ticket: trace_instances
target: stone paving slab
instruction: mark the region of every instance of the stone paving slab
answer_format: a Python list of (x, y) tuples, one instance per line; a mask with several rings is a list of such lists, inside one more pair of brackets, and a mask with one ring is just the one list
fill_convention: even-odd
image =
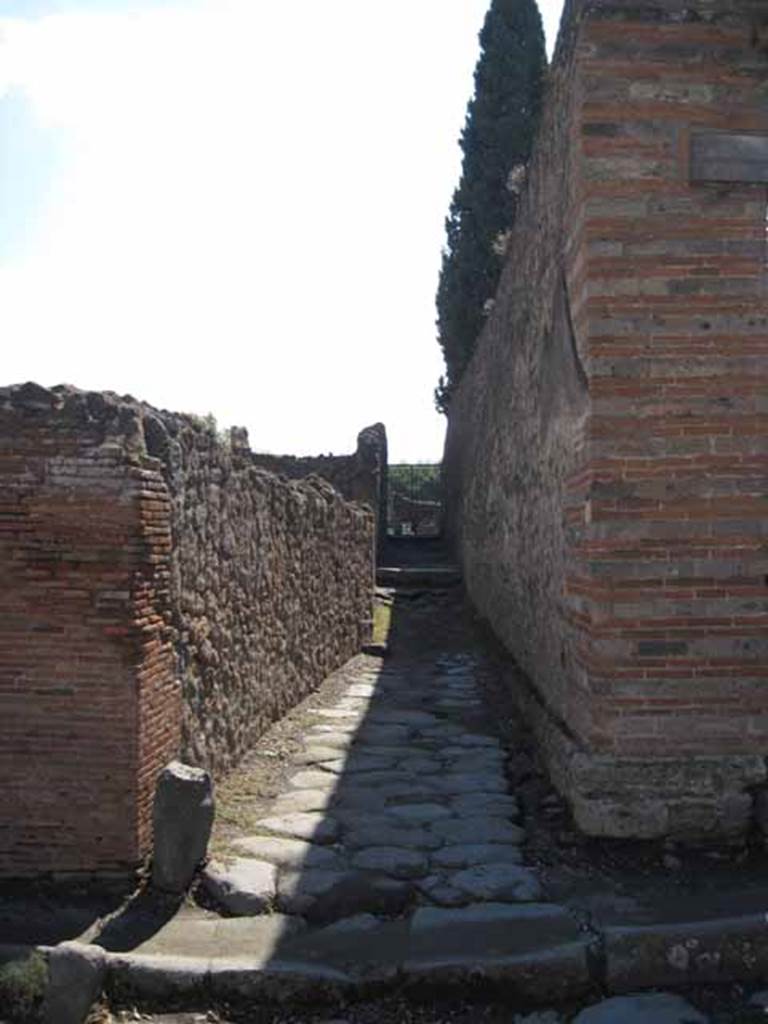
[(518, 865), (506, 863), (491, 863), (474, 865), (452, 874), (448, 877), (448, 883), (474, 899), (491, 900), (535, 901), (541, 898), (542, 893), (540, 884), (533, 870)]
[(386, 922), (372, 915), (356, 915), (351, 918), (291, 939), (284, 944), (284, 955), (323, 963), (347, 971), (355, 978), (369, 978), (373, 967), (381, 975), (388, 976), (394, 981), (402, 967), (404, 951), (408, 948), (409, 922), (404, 917)]
[(271, 809), (275, 814), (280, 815), (301, 812), (325, 811), (333, 804), (333, 789), (314, 789), (308, 788), (289, 791), (280, 795), (274, 802)]
[(299, 790), (308, 789), (335, 790), (339, 781), (332, 773), (324, 772), (318, 766), (314, 766), (310, 769), (300, 771), (293, 775), (289, 781), (292, 787)]
[(378, 871), (396, 878), (408, 879), (420, 877), (427, 873), (429, 866), (429, 856), (424, 852), (405, 847), (369, 846), (352, 856), (352, 865), (360, 869)]
[(425, 896), (428, 902), (444, 907), (452, 908), (465, 906), (471, 902), (471, 898), (468, 893), (451, 885), (447, 878), (438, 874), (432, 874), (417, 883), (419, 892)]
[(181, 913), (152, 937), (138, 946), (133, 952), (143, 956), (164, 956), (212, 959), (218, 955), (237, 956), (267, 962), (280, 943), (306, 929), (307, 925), (301, 917), (276, 913), (247, 917), (223, 918), (213, 915), (193, 917), (186, 913)]
[(249, 857), (241, 857), (227, 864), (212, 862), (208, 865), (203, 874), (203, 884), (210, 895), (230, 913), (236, 915), (248, 915), (259, 914), (269, 910), (275, 897), (278, 871), (274, 864)]
[(258, 820), (257, 825), (263, 832), (310, 841), (314, 843), (329, 844), (334, 842), (339, 836), (339, 825), (336, 819), (329, 814), (324, 814), (320, 812), (295, 812), (266, 817)]
[(443, 845), (443, 839), (428, 829), (404, 825), (384, 816), (378, 818), (368, 817), (345, 834), (345, 843), (350, 850), (357, 851), (372, 847), (391, 846), (417, 850), (434, 850)]
[(350, 869), (334, 880), (315, 878), (320, 872), (305, 871), (294, 877), (281, 877), (278, 886), (278, 908), (292, 912), (296, 906), (310, 923), (324, 925), (362, 912), (391, 917), (401, 914), (411, 901), (414, 889), (408, 881), (392, 878), (377, 872)]
[(431, 831), (446, 843), (458, 844), (474, 842), (483, 843), (506, 843), (517, 846), (524, 841), (525, 833), (522, 828), (500, 817), (478, 817), (471, 817), (443, 819), (433, 823)]
[(321, 762), (339, 757), (339, 749), (326, 744), (317, 743), (317, 744), (308, 745), (304, 751), (299, 753), (295, 757), (295, 763), (298, 765), (314, 765)]
[(486, 814), (493, 817), (501, 817), (516, 822), (520, 814), (519, 804), (514, 797), (499, 793), (483, 794), (472, 793), (450, 796), (450, 805), (458, 815), (470, 815), (475, 817)]
[(435, 851), (430, 860), (435, 867), (460, 869), (477, 865), (502, 864), (519, 864), (522, 860), (522, 852), (519, 847), (506, 844), (484, 843), (471, 843), (456, 845), (447, 845)]
[(348, 873), (343, 870), (331, 870), (300, 867), (295, 870), (282, 872), (277, 887), (277, 904), (280, 910), (287, 914), (305, 914), (320, 898), (332, 893), (347, 879)]

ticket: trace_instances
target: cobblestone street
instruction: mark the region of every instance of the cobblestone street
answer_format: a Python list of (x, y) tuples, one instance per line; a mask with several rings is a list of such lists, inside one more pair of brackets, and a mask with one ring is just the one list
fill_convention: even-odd
[[(673, 905), (690, 878), (663, 870), (664, 848), (642, 849), (632, 871), (658, 858), (631, 901), (625, 897), (627, 873), (612, 878), (596, 850), (574, 849), (564, 806), (535, 765), (530, 737), (511, 706), (496, 696), (503, 669), (456, 583), (435, 584), (444, 568), (405, 569), (397, 587), (379, 588), (377, 600), (389, 624), (390, 656), (360, 655), (326, 680), (317, 692), (269, 730), (240, 768), (220, 787), (213, 853), (191, 902), (135, 940), (136, 918), (129, 912), (106, 926), (100, 941), (111, 951), (131, 951), (115, 968), (125, 994), (114, 1006), (120, 1021), (143, 1019), (172, 1024), (220, 1020), (268, 1024), (366, 1024), (377, 1021), (536, 1024), (628, 1022), (661, 1024), (750, 1022), (761, 1018), (762, 1007), (747, 1004), (751, 994), (735, 989), (660, 999), (627, 997), (603, 1010), (621, 1017), (587, 1016), (604, 1005), (591, 960), (601, 941), (592, 922), (611, 922), (604, 909), (648, 917), (648, 892)], [(213, 1012), (168, 1017), (132, 1016), (130, 991), (138, 991), (137, 1005), (189, 1000), (204, 978)], [(718, 863), (711, 862), (712, 885), (717, 888)]]
[[(509, 793), (503, 769), (505, 753), (490, 731), (475, 684), (472, 657), (459, 655), (440, 658), (429, 672), (405, 665), (379, 667), (373, 659), (360, 659), (344, 695), (332, 706), (310, 714), (304, 749), (296, 756), (287, 788), (275, 799), (269, 814), (257, 820), (258, 832), (232, 841), (237, 860), (208, 870), (205, 885), (223, 907), (235, 914), (258, 903), (288, 914), (302, 913), (319, 923), (370, 911), (398, 912), (405, 907), (461, 907), (475, 899), (514, 902), (536, 900), (541, 892), (534, 872), (523, 866), (520, 845), (524, 838), (514, 795)], [(344, 926), (366, 929), (376, 922), (359, 919)]]

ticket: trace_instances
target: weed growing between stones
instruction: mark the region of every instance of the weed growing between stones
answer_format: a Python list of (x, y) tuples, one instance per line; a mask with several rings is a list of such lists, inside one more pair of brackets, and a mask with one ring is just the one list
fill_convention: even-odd
[(387, 644), (392, 618), (392, 604), (377, 600), (374, 607), (373, 643)]
[(47, 982), (47, 966), (44, 958), (39, 952), (33, 952), (23, 959), (15, 960), (0, 965), (0, 1005), (9, 1024), (29, 1024), (39, 1019), (39, 1013)]

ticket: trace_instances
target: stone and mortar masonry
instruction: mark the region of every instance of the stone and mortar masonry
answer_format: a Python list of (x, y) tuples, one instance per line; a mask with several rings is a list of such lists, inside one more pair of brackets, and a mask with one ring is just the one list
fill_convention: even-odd
[(765, 7), (754, 0), (611, 0), (574, 0), (567, 4), (538, 142), (496, 303), (450, 412), (445, 462), (449, 529), (460, 551), (470, 596), (529, 675), (533, 687), (521, 696), (544, 746), (554, 781), (571, 800), (579, 826), (593, 835), (720, 837), (743, 833), (750, 819), (754, 787), (763, 782), (768, 744), (768, 621), (767, 476), (768, 302), (765, 181), (702, 181), (690, 168), (694, 141), (713, 131), (768, 138), (768, 55), (764, 49)]
[(0, 390), (0, 778), (0, 875), (120, 871), (138, 864), (151, 847), (151, 809), (155, 780), (162, 767), (176, 755), (220, 773), (232, 766), (264, 728), (358, 650), (369, 634), (374, 561), (374, 517), (367, 508), (347, 502), (324, 480), (287, 481), (254, 466), (242, 431), (226, 444), (193, 417), (162, 412), (126, 397), (29, 384)]
[(183, 759), (219, 772), (230, 768), (270, 723), (307, 695), (332, 671), (357, 652), (370, 639), (374, 566), (374, 514), (362, 505), (346, 502), (327, 480), (311, 475), (297, 480), (283, 479), (255, 464), (241, 430), (234, 445), (222, 444), (210, 431), (200, 430), (181, 417), (155, 412), (144, 418), (150, 421), (148, 447), (162, 459), (173, 505), (172, 590), (179, 665), (184, 694)]
[(336, 456), (332, 455), (302, 456), (253, 453), (251, 457), (254, 464), (292, 479), (302, 479), (310, 475), (317, 475), (330, 482), (348, 501), (364, 502), (373, 510), (376, 516), (377, 532), (377, 548), (381, 551), (387, 535), (388, 481), (388, 455), (386, 429), (382, 423), (377, 423), (363, 429), (358, 435), (355, 453), (348, 455)]

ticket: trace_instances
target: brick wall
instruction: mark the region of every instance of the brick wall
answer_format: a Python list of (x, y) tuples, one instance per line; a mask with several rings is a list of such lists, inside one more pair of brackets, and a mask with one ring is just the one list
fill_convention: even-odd
[(60, 395), (31, 385), (0, 391), (0, 773), (0, 872), (7, 874), (114, 869), (137, 863), (148, 842), (147, 815), (157, 771), (179, 747), (180, 699), (173, 672), (173, 655), (163, 617), (167, 608), (170, 537), (167, 494), (156, 467), (129, 443), (138, 421), (127, 415), (120, 424), (99, 396)]
[(229, 444), (192, 417), (158, 411), (129, 398), (30, 385), (0, 389), (0, 829), (0, 875), (120, 871), (136, 866), (151, 848), (151, 809), (157, 772), (175, 755), (221, 772), (232, 766), (265, 727), (359, 649), (370, 633), (374, 527), (370, 510), (347, 502), (323, 480), (287, 481), (254, 466), (242, 431)]
[(572, 800), (578, 821), (590, 833), (616, 835), (693, 835), (738, 833), (748, 825), (752, 787), (764, 778), (768, 738), (768, 585), (767, 514), (768, 278), (766, 274), (766, 184), (692, 180), (691, 140), (714, 130), (768, 136), (768, 56), (760, 46), (760, 5), (752, 2), (575, 2), (568, 5), (531, 180), (494, 311), (450, 415), (446, 459), (453, 523), (473, 597), (532, 678), (534, 689), (522, 697), (545, 743), (554, 779)]

